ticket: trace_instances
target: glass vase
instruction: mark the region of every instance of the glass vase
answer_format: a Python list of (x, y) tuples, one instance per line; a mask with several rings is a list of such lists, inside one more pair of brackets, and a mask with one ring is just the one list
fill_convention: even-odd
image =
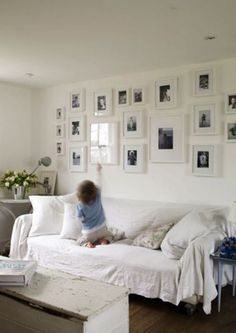
[(25, 199), (25, 193), (26, 191), (24, 186), (20, 186), (16, 187), (17, 186), (13, 186), (12, 190), (13, 192), (14, 200), (21, 200)]

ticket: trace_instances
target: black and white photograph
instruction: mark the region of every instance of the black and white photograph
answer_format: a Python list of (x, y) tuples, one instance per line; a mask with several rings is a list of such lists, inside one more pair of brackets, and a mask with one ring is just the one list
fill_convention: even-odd
[(128, 150), (127, 155), (127, 157), (128, 165), (132, 166), (136, 166), (137, 164), (137, 150)]
[(125, 138), (138, 138), (143, 137), (144, 123), (144, 115), (142, 110), (139, 110), (135, 111), (124, 111), (123, 114), (123, 134)]
[(112, 90), (110, 89), (105, 90), (100, 92), (94, 92), (94, 115), (97, 116), (107, 116), (111, 115), (112, 111)]
[(170, 85), (162, 85), (164, 86), (160, 86), (159, 89), (159, 96), (160, 102), (169, 102), (171, 101), (170, 90)]
[(172, 77), (170, 78), (166, 78), (160, 79), (155, 82), (155, 100), (156, 108), (159, 109), (164, 109), (177, 107), (178, 103), (178, 78), (176, 77)]
[(198, 151), (197, 160), (197, 167), (200, 168), (209, 168), (209, 151)]
[(65, 135), (65, 124), (57, 124), (56, 127), (56, 137), (59, 138), (63, 138)]
[(64, 142), (58, 142), (60, 141), (56, 142), (56, 153), (59, 157), (60, 156), (64, 155), (64, 149), (65, 145), (64, 147)]
[(193, 145), (192, 148), (192, 174), (196, 176), (214, 176), (218, 173), (217, 158), (217, 145)]
[(219, 130), (219, 117), (217, 116), (218, 112), (215, 111), (219, 110), (217, 108), (217, 104), (213, 103), (215, 104), (196, 104), (192, 106), (192, 117), (191, 121), (192, 125), (192, 134), (195, 135), (216, 135)]
[(70, 146), (69, 149), (69, 170), (72, 172), (85, 172), (86, 170), (87, 165), (86, 156), (86, 147), (76, 147)]
[(174, 133), (173, 128), (158, 128), (158, 148), (161, 150), (173, 149), (173, 141)]
[(202, 110), (204, 111), (199, 111), (199, 128), (207, 128), (205, 127), (209, 128), (211, 125), (211, 111), (209, 110)]
[(132, 131), (136, 131), (137, 129), (137, 120), (136, 116), (130, 116), (127, 122), (127, 130), (128, 132)]
[(215, 94), (215, 89), (214, 74), (214, 70), (212, 69), (207, 69), (205, 70), (198, 70), (194, 72), (194, 89), (193, 94), (196, 96), (204, 96), (211, 95)]
[(71, 92), (70, 95), (70, 111), (73, 113), (77, 112), (84, 111), (85, 105), (85, 90), (83, 89), (78, 89), (76, 90)]
[(226, 96), (226, 113), (236, 113), (236, 94), (229, 94), (227, 95)]
[(130, 103), (130, 101), (129, 88), (120, 88), (116, 90), (116, 105), (118, 108), (121, 107), (125, 107), (129, 105)]
[(229, 142), (236, 142), (236, 122), (228, 122), (227, 125), (227, 138)]
[(144, 102), (144, 98), (143, 93), (144, 95), (144, 89), (142, 88), (133, 88), (132, 92), (133, 104), (142, 104)]
[(38, 177), (39, 183), (41, 184), (38, 188), (37, 194), (44, 195), (54, 195), (55, 191), (55, 186), (56, 182), (57, 172), (53, 170), (45, 171), (40, 171)]
[(56, 122), (61, 122), (65, 120), (65, 107), (60, 107), (56, 109), (55, 112), (55, 118)]
[(137, 173), (144, 172), (144, 145), (140, 144), (138, 145), (125, 145), (124, 148), (124, 171), (127, 172), (132, 172)]
[(85, 119), (84, 115), (79, 117), (73, 118), (69, 118), (68, 135), (70, 141), (83, 141), (84, 139), (85, 123), (84, 125)]
[(104, 95), (100, 96), (98, 96), (97, 99), (97, 110), (100, 111), (105, 111), (106, 109), (106, 96)]
[(150, 119), (150, 158), (151, 162), (156, 163), (184, 163), (186, 160), (186, 129), (187, 121), (186, 115), (183, 114), (179, 115), (164, 115), (161, 114), (157, 115), (152, 115)]

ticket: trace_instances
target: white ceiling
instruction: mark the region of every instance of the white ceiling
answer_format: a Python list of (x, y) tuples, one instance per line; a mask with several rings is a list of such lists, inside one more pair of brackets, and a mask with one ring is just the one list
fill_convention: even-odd
[[(185, 64), (201, 62), (236, 56), (236, 0), (0, 0), (0, 80), (35, 86), (43, 86), (92, 79)], [(217, 35), (217, 39), (210, 41), (204, 40), (204, 35), (213, 34)], [(34, 73), (35, 77), (29, 78), (25, 75), (26, 71)]]

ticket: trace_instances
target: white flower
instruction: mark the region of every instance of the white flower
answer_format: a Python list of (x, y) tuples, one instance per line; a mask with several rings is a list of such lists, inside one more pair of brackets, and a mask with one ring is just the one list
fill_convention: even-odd
[(19, 184), (15, 184), (15, 187), (18, 188), (19, 186)]
[(14, 170), (14, 175), (17, 176), (17, 172), (15, 171)]
[(7, 189), (10, 185), (10, 183), (9, 182), (5, 182), (5, 187), (7, 187)]
[(23, 186), (27, 187), (29, 185), (27, 181), (24, 181), (23, 184)]

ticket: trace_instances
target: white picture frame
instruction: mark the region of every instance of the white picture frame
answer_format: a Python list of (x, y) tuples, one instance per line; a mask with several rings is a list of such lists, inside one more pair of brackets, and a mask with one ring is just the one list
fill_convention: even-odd
[(172, 115), (164, 116), (160, 115), (152, 116), (150, 119), (150, 158), (151, 162), (156, 163), (184, 163), (186, 160), (186, 116), (182, 114), (180, 115)]
[(130, 173), (143, 173), (144, 171), (144, 163), (145, 159), (144, 154), (144, 146), (143, 144), (139, 144), (137, 145), (124, 145), (123, 150), (123, 167), (125, 172)]
[(65, 123), (57, 123), (55, 127), (55, 135), (57, 139), (61, 139), (65, 137)]
[(236, 143), (236, 115), (230, 115), (232, 116), (228, 116), (225, 121), (225, 141), (228, 143)]
[(81, 112), (85, 110), (85, 89), (81, 88), (82, 89), (77, 89), (70, 92), (69, 97), (70, 112), (72, 113)]
[(175, 77), (171, 77), (161, 78), (156, 81), (155, 82), (155, 105), (156, 109), (165, 109), (176, 108), (178, 105), (178, 98), (179, 94), (178, 89), (178, 78), (176, 75)]
[(116, 165), (119, 163), (118, 148), (118, 122), (106, 122), (102, 123), (91, 123), (90, 140), (90, 160), (91, 164), (95, 164), (99, 163), (107, 165)]
[(96, 91), (93, 93), (94, 103), (94, 115), (98, 117), (103, 116), (111, 116), (112, 114), (112, 89), (104, 89), (106, 90)]
[(198, 97), (205, 96), (215, 95), (215, 71), (212, 67), (207, 69), (198, 69), (194, 71), (193, 84), (193, 95)]
[(54, 195), (55, 193), (55, 188), (57, 175), (57, 171), (53, 170), (42, 170), (44, 171), (39, 171), (38, 175), (38, 182), (42, 185), (38, 185), (37, 188), (37, 193), (41, 195)]
[(79, 116), (75, 117), (72, 117), (68, 118), (68, 135), (69, 141), (84, 141), (85, 139), (86, 124), (86, 120), (85, 116)]
[(65, 142), (63, 141), (56, 141), (55, 148), (55, 152), (57, 156), (61, 156), (65, 155)]
[(146, 104), (147, 100), (146, 91), (146, 87), (142, 86), (134, 86), (136, 87), (132, 87), (132, 93), (131, 91), (132, 96), (131, 97), (132, 105), (137, 106)]
[(225, 95), (225, 113), (228, 114), (236, 114), (236, 93), (229, 93)]
[(192, 175), (197, 176), (210, 177), (214, 177), (216, 176), (218, 171), (216, 170), (218, 169), (217, 162), (217, 152), (218, 148), (217, 145), (212, 144), (206, 145), (207, 144), (201, 145), (192, 145)]
[(70, 172), (86, 172), (87, 170), (87, 147), (81, 146), (69, 145), (68, 150), (68, 167)]
[(217, 133), (217, 124), (218, 118), (216, 112), (217, 108), (215, 103), (209, 103), (205, 104), (196, 104), (192, 105), (192, 114), (191, 118), (192, 128), (192, 135), (216, 135)]
[(144, 119), (143, 110), (133, 110), (129, 111), (124, 111), (123, 114), (123, 134), (124, 138), (139, 138), (143, 137), (144, 127)]
[(55, 109), (55, 121), (58, 123), (65, 121), (66, 115), (66, 108), (64, 105), (63, 107), (59, 107)]
[(116, 91), (116, 106), (117, 108), (128, 107), (130, 104), (130, 89), (128, 88), (117, 88)]

